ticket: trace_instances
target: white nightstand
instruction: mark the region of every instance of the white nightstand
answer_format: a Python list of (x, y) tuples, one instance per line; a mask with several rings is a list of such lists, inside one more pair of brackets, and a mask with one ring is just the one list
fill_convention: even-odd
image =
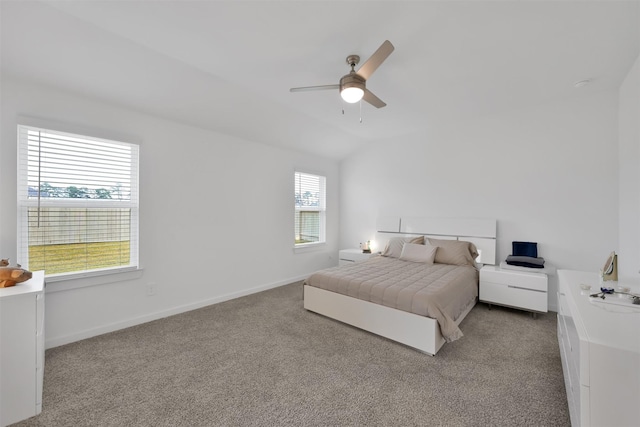
[(497, 266), (485, 265), (480, 271), (479, 300), (487, 303), (501, 305), (536, 312), (548, 312), (548, 278), (547, 274), (503, 269)]
[(367, 260), (370, 256), (376, 255), (376, 253), (363, 253), (361, 249), (344, 249), (339, 251), (339, 266), (340, 266), (355, 262), (363, 261)]

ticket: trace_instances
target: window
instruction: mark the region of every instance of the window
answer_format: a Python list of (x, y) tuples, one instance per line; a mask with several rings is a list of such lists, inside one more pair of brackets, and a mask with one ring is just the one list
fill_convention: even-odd
[(19, 125), (18, 130), (19, 159), (18, 173), (18, 262), (32, 271), (44, 270), (47, 277), (68, 277), (79, 273), (83, 275), (125, 271), (138, 266), (138, 145)]
[(299, 172), (295, 172), (295, 246), (325, 242), (325, 220), (326, 208), (325, 177)]

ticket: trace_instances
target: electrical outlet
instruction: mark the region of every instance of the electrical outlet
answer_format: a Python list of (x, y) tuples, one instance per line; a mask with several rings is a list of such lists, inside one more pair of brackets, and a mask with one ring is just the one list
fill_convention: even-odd
[(146, 286), (146, 292), (147, 296), (152, 296), (156, 295), (156, 284), (154, 283), (148, 283)]

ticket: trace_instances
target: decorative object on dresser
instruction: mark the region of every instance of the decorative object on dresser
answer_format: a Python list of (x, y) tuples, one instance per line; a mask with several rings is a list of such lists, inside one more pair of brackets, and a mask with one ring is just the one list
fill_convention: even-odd
[(602, 281), (609, 281), (618, 282), (618, 274), (617, 255), (615, 251), (610, 254), (605, 263), (601, 271), (601, 275)]
[(0, 426), (5, 426), (41, 413), (44, 364), (44, 271), (35, 271), (29, 280), (18, 286), (0, 289), (0, 339), (2, 346), (2, 355), (0, 367)]
[[(597, 273), (565, 270), (558, 270), (558, 294), (559, 308), (557, 325), (559, 346), (572, 426), (640, 426), (638, 406), (640, 402), (640, 310), (630, 306), (612, 305), (590, 296), (600, 289), (600, 278)], [(640, 286), (629, 285), (630, 294), (640, 295)], [(615, 298), (615, 293), (605, 299)]]
[(535, 315), (536, 312), (548, 312), (548, 277), (546, 273), (506, 269), (496, 266), (484, 265), (480, 271), (479, 299), (483, 302), (530, 311)]
[(0, 288), (4, 288), (14, 286), (18, 283), (24, 282), (32, 278), (32, 273), (22, 268), (19, 264), (14, 267), (9, 266), (9, 259), (2, 259), (0, 262)]

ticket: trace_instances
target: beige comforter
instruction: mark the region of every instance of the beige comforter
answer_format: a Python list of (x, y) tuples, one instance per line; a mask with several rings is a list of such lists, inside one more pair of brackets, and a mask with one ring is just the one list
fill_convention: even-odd
[(364, 262), (318, 271), (305, 280), (304, 284), (335, 292), (377, 304), (436, 319), (439, 323), (442, 335), (448, 343), (464, 336), (454, 321), (478, 297), (478, 270), (471, 266), (458, 266), (443, 264), (429, 264), (405, 261), (394, 258), (375, 256)]

